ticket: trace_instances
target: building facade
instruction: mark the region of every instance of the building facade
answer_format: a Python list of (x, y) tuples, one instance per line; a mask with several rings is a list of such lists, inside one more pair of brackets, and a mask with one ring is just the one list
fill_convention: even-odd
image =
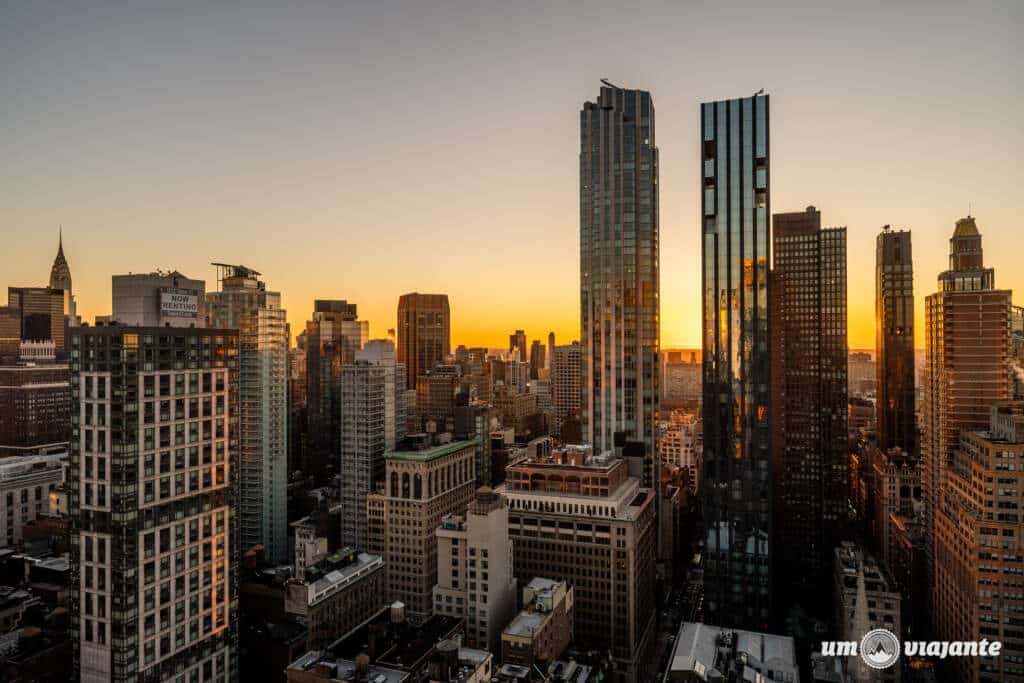
[(433, 613), (433, 590), (438, 582), (438, 544), (436, 531), (447, 514), (464, 514), (476, 488), (474, 467), (476, 447), (475, 441), (459, 441), (438, 445), (403, 443), (399, 448), (386, 454), (386, 475), (382, 489), (368, 496), (367, 502), (369, 551), (384, 556), (389, 576), (388, 596), (405, 604), (411, 620), (421, 621)]
[(355, 354), (355, 361), (342, 369), (340, 388), (340, 452), (342, 546), (366, 547), (368, 540), (366, 508), (367, 496), (374, 490), (376, 483), (384, 481), (386, 451), (394, 450), (405, 435), (406, 420), (405, 403), (405, 367), (397, 363), (394, 345), (391, 341), (373, 340)]
[(66, 452), (70, 433), (70, 407), (69, 372), (67, 364), (0, 366), (0, 457), (8, 455), (25, 455), (57, 451)]
[(24, 525), (44, 514), (50, 514), (50, 496), (64, 483), (64, 473), (67, 457), (66, 453), (44, 454), (10, 458), (0, 458), (0, 546), (14, 547), (22, 542)]
[(582, 376), (581, 412), (583, 439), (600, 454), (630, 441), (643, 443), (642, 482), (657, 493), (660, 478), (656, 450), (656, 420), (660, 394), (659, 349), (659, 159), (655, 139), (655, 109), (649, 91), (623, 89), (603, 81), (597, 100), (584, 103), (580, 116), (580, 257)]
[(821, 214), (812, 205), (802, 212), (774, 214), (773, 219), (774, 260), (771, 275), (772, 366), (771, 370), (773, 466), (773, 510), (777, 545), (776, 572), (788, 578), (783, 593), (787, 601), (798, 600), (805, 592), (828, 588), (834, 547), (841, 536), (847, 515), (846, 495), (849, 485), (848, 434), (846, 264), (846, 228), (821, 228)]
[(1021, 493), (1024, 489), (1024, 402), (1004, 401), (991, 405), (989, 424), (983, 429), (962, 431), (944, 480), (946, 484), (935, 510), (935, 603), (934, 625), (937, 637), (943, 639), (1000, 641), (1003, 652), (997, 657), (963, 657), (947, 660), (953, 667), (958, 679), (969, 683), (996, 682), (1018, 683), (1024, 679), (1024, 522), (1019, 511)]
[(551, 388), (554, 416), (553, 433), (560, 437), (562, 423), (571, 418), (578, 419), (581, 404), (582, 348), (577, 342), (569, 345), (553, 346), (551, 357)]
[(239, 342), (239, 495), (237, 512), (242, 551), (258, 544), (263, 544), (265, 558), (274, 563), (286, 563), (288, 556), (287, 522), (288, 445), (289, 441), (288, 382), (288, 350), (290, 343), (285, 310), (281, 308), (280, 293), (267, 290), (258, 273), (244, 266), (217, 264), (221, 272), (220, 291), (206, 294), (208, 323), (211, 328), (237, 329)]
[(159, 271), (147, 274), (112, 275), (112, 309), (110, 320), (121, 325), (145, 327), (182, 326), (194, 325), (201, 328), (206, 320), (205, 281), (189, 278), (177, 271), (165, 272)]
[(915, 406), (915, 374), (913, 272), (911, 232), (907, 230), (892, 230), (886, 225), (876, 239), (876, 260), (875, 303), (876, 325), (876, 424), (879, 448), (884, 451), (896, 446), (911, 454), (917, 454), (918, 440)]
[(509, 502), (509, 532), (515, 548), (515, 575), (521, 579), (542, 575), (572, 585), (574, 593), (576, 645), (582, 649), (609, 650), (622, 681), (638, 681), (656, 673), (650, 670), (655, 629), (655, 586), (658, 525), (654, 491), (642, 486), (641, 480), (630, 475), (626, 461), (610, 455), (590, 456), (588, 448), (576, 446), (529, 458), (507, 467), (507, 477), (502, 489)]
[(573, 589), (568, 583), (535, 576), (522, 589), (522, 609), (508, 624), (501, 633), (501, 663), (525, 667), (532, 670), (534, 666), (543, 671), (552, 663), (558, 660), (573, 640), (574, 630), (574, 598)]
[[(834, 549), (834, 570), (835, 622), (837, 626), (839, 640), (858, 641), (871, 630), (878, 628), (886, 629), (898, 636), (901, 632), (901, 596), (889, 571), (860, 547), (848, 540)], [(898, 659), (892, 667), (880, 670), (870, 668), (861, 657), (849, 657), (848, 662), (853, 681), (894, 683), (901, 680), (902, 663)]]
[(450, 310), (447, 294), (431, 294), (409, 293), (399, 297), (397, 317), (397, 336), (398, 362), (405, 364), (407, 374), (406, 387), (416, 387), (419, 376), (433, 369), (436, 364), (445, 363), (451, 351), (450, 340)]
[(772, 547), (772, 515), (769, 286), (768, 282), (770, 258), (769, 99), (765, 94), (747, 98), (704, 103), (701, 110), (703, 377), (703, 512), (706, 530), (704, 588), (706, 620), (709, 624), (765, 630), (772, 615), (771, 551)]
[[(950, 244), (949, 269), (938, 276), (938, 291), (928, 296), (925, 302), (925, 365), (923, 371), (921, 418), (922, 487), (925, 499), (925, 518), (929, 530), (926, 537), (931, 583), (935, 588), (933, 603), (941, 597), (934, 573), (936, 565), (935, 544), (937, 533), (935, 514), (947, 485), (946, 473), (962, 431), (985, 428), (992, 403), (1012, 398), (1009, 363), (1010, 343), (1011, 291), (996, 289), (994, 269), (984, 267), (981, 236), (973, 217), (958, 220)], [(936, 618), (940, 605), (932, 604), (932, 616)]]
[(18, 320), (20, 341), (53, 341), (57, 358), (64, 359), (66, 348), (65, 343), (67, 328), (64, 312), (64, 290), (46, 287), (8, 287), (8, 305)]
[(368, 342), (369, 323), (358, 319), (357, 305), (343, 300), (315, 300), (312, 319), (307, 321), (305, 333), (306, 387), (306, 405), (305, 416), (307, 436), (302, 470), (308, 474), (319, 474), (335, 463), (340, 451), (340, 370), (355, 359), (355, 353)]
[(361, 552), (351, 548), (346, 548), (305, 567), (302, 573), (286, 582), (284, 612), (304, 619), (308, 630), (307, 650), (325, 650), (331, 643), (349, 632), (380, 611), (386, 604), (387, 581), (383, 559), (378, 555)]
[(433, 591), (435, 614), (444, 614), (464, 618), (466, 625), (464, 642), (470, 647), (499, 652), (502, 636), (502, 629), (515, 612), (517, 587), (513, 571), (513, 548), (508, 529), (508, 510), (505, 499), (488, 487), (480, 487), (463, 515), (446, 515), (436, 531), (438, 547), (438, 582)]
[(70, 342), (71, 394), (74, 407), (68, 483), (72, 583), (70, 591), (71, 634), (77, 670), (83, 683), (114, 681), (185, 681), (236, 680), (237, 544), (235, 511), (238, 434), (238, 340), (235, 331), (173, 327), (111, 327), (75, 328)]

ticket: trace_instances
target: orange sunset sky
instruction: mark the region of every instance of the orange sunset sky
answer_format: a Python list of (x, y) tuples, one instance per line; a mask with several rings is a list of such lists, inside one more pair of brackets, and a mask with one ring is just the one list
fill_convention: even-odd
[(748, 95), (762, 87), (771, 95), (771, 187), (773, 212), (820, 208), (825, 224), (848, 226), (849, 342), (853, 348), (873, 347), (874, 239), (883, 223), (913, 229), (919, 346), (923, 345), (922, 300), (934, 290), (956, 219), (973, 212), (984, 237), (985, 256), (1001, 287), (1024, 290), (1019, 221), (1023, 154), (1021, 4), (865, 3), (807, 7), (683, 3), (555, 5), (548, 3), (448, 3), (441, 9), (384, 3), (251, 8), (78, 6), (48, 13), (40, 2), (5, 8), (0, 27), (0, 84), (6, 108), (0, 124), (0, 286), (45, 284), (62, 223), (80, 311), (87, 320), (110, 311), (110, 274), (175, 268), (215, 286), (212, 261), (242, 263), (262, 272), (269, 288), (281, 291), (294, 334), (302, 329), (316, 297), (354, 300), (377, 338), (394, 326), (398, 295), (411, 291), (448, 293), (451, 302), (453, 344), (500, 346), (517, 327), (534, 340), (553, 330), (562, 343), (578, 337), (578, 113), (583, 101), (597, 97), (600, 78), (653, 92), (660, 159), (662, 347), (699, 346), (699, 102)]

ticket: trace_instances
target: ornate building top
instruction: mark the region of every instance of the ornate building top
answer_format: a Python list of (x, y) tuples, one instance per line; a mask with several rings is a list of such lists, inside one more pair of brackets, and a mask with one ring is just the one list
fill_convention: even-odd
[(49, 287), (53, 289), (62, 289), (70, 292), (72, 285), (72, 279), (69, 266), (63, 253), (62, 238), (62, 230), (59, 239), (58, 251), (53, 263), (50, 276)]

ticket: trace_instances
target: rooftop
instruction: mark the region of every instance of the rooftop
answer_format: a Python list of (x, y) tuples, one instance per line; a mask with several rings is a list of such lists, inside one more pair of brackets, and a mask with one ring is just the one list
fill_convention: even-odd
[(383, 560), (381, 556), (357, 551), (350, 548), (346, 548), (332, 554), (320, 561), (305, 568), (305, 582), (308, 588), (307, 600), (309, 604), (314, 604), (344, 587), (383, 567)]
[(398, 669), (408, 670), (433, 652), (437, 643), (451, 637), (461, 631), (462, 620), (453, 616), (434, 615), (417, 627), (405, 621), (395, 623), (390, 617), (396, 606), (382, 610), (369, 620), (331, 644), (328, 649), (333, 658), (352, 659), (361, 654), (369, 654), (373, 663)]
[(775, 680), (787, 683), (797, 683), (799, 679), (795, 656), (795, 643), (792, 637), (750, 631), (727, 629), (694, 622), (685, 622), (680, 629), (670, 662), (670, 674), (696, 675), (705, 680), (715, 680), (716, 673), (722, 681), (739, 681), (756, 680), (756, 672), (766, 676), (769, 669), (775, 673)]
[(385, 457), (390, 460), (396, 460), (420, 462), (428, 462), (438, 458), (458, 452), (467, 448), (474, 447), (477, 442), (476, 438), (471, 440), (461, 440), (435, 446), (431, 446), (416, 450), (407, 450), (397, 449), (386, 453)]
[(362, 680), (368, 683), (401, 683), (407, 680), (410, 675), (402, 671), (386, 667), (368, 664), (365, 679), (357, 676), (357, 664), (354, 660), (346, 659), (335, 659), (323, 651), (310, 651), (291, 664), (287, 669), (306, 671), (319, 671), (324, 679), (348, 682)]

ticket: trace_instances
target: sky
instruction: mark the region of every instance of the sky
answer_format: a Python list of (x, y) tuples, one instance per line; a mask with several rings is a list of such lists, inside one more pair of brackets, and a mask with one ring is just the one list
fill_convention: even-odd
[(653, 92), (661, 167), (661, 346), (699, 346), (699, 102), (749, 95), (763, 87), (771, 95), (772, 211), (818, 206), (826, 225), (848, 227), (849, 345), (873, 348), (874, 239), (883, 223), (913, 230), (919, 346), (923, 345), (923, 302), (945, 265), (954, 222), (971, 211), (977, 220), (998, 286), (1024, 291), (1019, 218), (1024, 150), (1023, 3), (920, 2), (762, 3), (693, 2), (635, 3), (520, 2), (70, 3), (0, 1), (0, 287), (46, 284), (61, 224), (80, 312), (87, 320), (110, 311), (110, 274), (173, 268), (215, 284), (213, 261), (241, 263), (260, 271), (269, 288), (280, 291), (294, 332), (301, 331), (317, 297), (355, 301), (375, 338), (394, 328), (398, 295), (411, 291), (448, 293), (451, 303), (453, 344), (503, 346), (518, 327), (534, 340), (553, 330), (561, 343), (578, 337), (578, 111), (599, 94), (600, 79)]

